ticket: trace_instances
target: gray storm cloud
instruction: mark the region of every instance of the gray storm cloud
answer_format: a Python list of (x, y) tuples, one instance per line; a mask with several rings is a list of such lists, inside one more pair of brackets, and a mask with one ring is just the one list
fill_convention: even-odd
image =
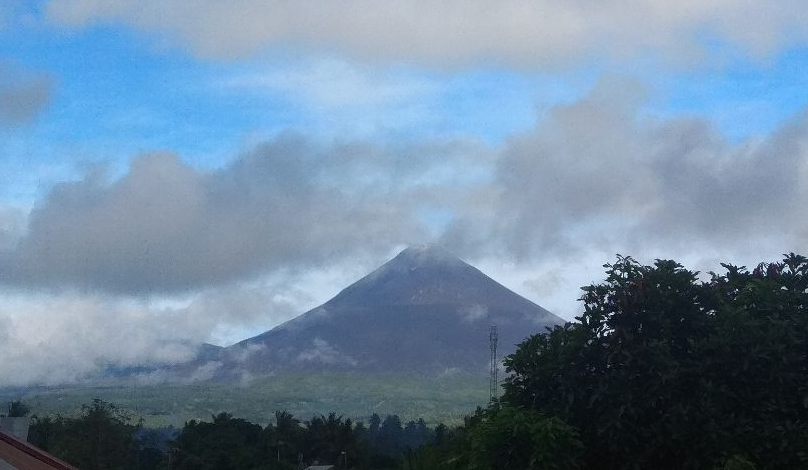
[(215, 0), (50, 0), (47, 4), (47, 16), (57, 24), (73, 28), (96, 24), (121, 24), (179, 42), (201, 56), (223, 58), (241, 57), (273, 46), (296, 47), (332, 52), (336, 50), (355, 57), (377, 60), (403, 60), (439, 66), (495, 61), (516, 67), (574, 63), (578, 58), (603, 56), (620, 59), (651, 52), (689, 63), (709, 53), (703, 39), (725, 43), (763, 58), (781, 47), (804, 43), (808, 29), (808, 14), (801, 0), (715, 0), (708, 2), (697, 0), (435, 0), (309, 0), (303, 3), (280, 0), (239, 0), (226, 2)]
[[(145, 294), (184, 291), (254, 277), (268, 270), (304, 268), (359, 254), (389, 250), (390, 243), (401, 243), (421, 236), (406, 199), (374, 181), (373, 164), (386, 158), (379, 149), (371, 146), (336, 146), (319, 154), (320, 150), (295, 137), (286, 136), (259, 147), (223, 169), (207, 173), (194, 170), (172, 154), (151, 154), (134, 160), (127, 174), (112, 182), (96, 171), (80, 181), (58, 184), (29, 216), (27, 232), (14, 248), (1, 254), (0, 280), (6, 284), (24, 286), (78, 287), (122, 294)], [(345, 176), (342, 167), (354, 172)]]
[(13, 249), (17, 242), (23, 235), (25, 231), (26, 217), (25, 212), (18, 208), (11, 206), (7, 206), (0, 204), (0, 252), (8, 251)]
[(740, 251), (764, 253), (773, 243), (781, 250), (800, 250), (805, 244), (808, 226), (805, 211), (808, 194), (808, 113), (801, 113), (767, 137), (732, 143), (705, 120), (689, 118), (662, 119), (650, 117), (642, 111), (642, 88), (631, 82), (604, 82), (584, 99), (552, 109), (533, 131), (513, 137), (501, 152), (492, 185), (485, 189), (487, 197), (471, 199), (453, 225), (444, 233), (444, 241), (450, 246), (464, 246), (473, 251), (497, 246), (518, 260), (535, 260), (593, 249), (641, 254), (650, 250), (670, 257), (699, 245), (712, 247), (713, 253)]
[[(219, 170), (203, 173), (170, 154), (152, 154), (135, 159), (125, 176), (112, 181), (95, 172), (78, 181), (58, 185), (32, 210), (23, 236), (0, 252), (0, 282), (8, 286), (81, 288), (130, 295), (188, 292), (276, 273), (341, 264), (345, 260), (386, 255), (391, 247), (435, 237), (467, 259), (503, 254), (529, 264), (593, 248), (612, 252), (642, 253), (644, 249), (688, 247), (695, 241), (725, 250), (779, 245), (781, 250), (799, 250), (808, 233), (804, 211), (808, 181), (806, 157), (808, 118), (802, 113), (765, 138), (732, 143), (706, 121), (687, 118), (659, 119), (643, 113), (643, 88), (632, 82), (606, 81), (578, 101), (551, 109), (532, 131), (514, 136), (497, 149), (466, 141), (414, 144), (391, 150), (368, 143), (321, 145), (288, 134), (253, 150)], [(9, 211), (6, 238), (21, 231), (18, 217)], [(450, 214), (450, 220), (429, 218), (433, 213)]]
[(14, 126), (28, 123), (41, 113), (49, 103), (52, 95), (52, 83), (51, 79), (43, 75), (24, 70), (15, 64), (0, 60), (0, 126)]

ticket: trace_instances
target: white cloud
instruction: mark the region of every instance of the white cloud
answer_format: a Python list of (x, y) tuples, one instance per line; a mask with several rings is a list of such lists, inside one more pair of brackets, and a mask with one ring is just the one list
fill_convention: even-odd
[(211, 361), (202, 365), (197, 368), (190, 374), (189, 379), (190, 382), (203, 381), (209, 380), (213, 378), (216, 374), (222, 367), (224, 363), (217, 361)]
[(575, 63), (578, 59), (604, 56), (619, 59), (635, 57), (649, 52), (679, 61), (690, 61), (707, 53), (710, 41), (720, 41), (759, 57), (770, 55), (781, 47), (804, 43), (808, 26), (808, 14), (801, 0), (715, 0), (707, 2), (699, 0), (440, 0), (309, 0), (301, 3), (278, 0), (181, 0), (51, 0), (47, 5), (48, 18), (61, 25), (75, 28), (100, 23), (119, 23), (176, 41), (202, 56), (223, 58), (240, 57), (271, 47), (308, 49), (329, 53), (338, 52), (365, 59), (389, 61), (408, 61), (442, 67), (477, 62), (492, 62), (521, 67)]
[(141, 304), (125, 301), (117, 301), (79, 294), (43, 295), (33, 297), (4, 294), (4, 305), (0, 310), (0, 352), (0, 384), (7, 386), (35, 384), (51, 385), (68, 382), (87, 377), (110, 365), (124, 367), (146, 364), (175, 363), (190, 359), (194, 355), (203, 325), (186, 316), (173, 315), (169, 312), (154, 312)]
[[(249, 282), (221, 286), (185, 296), (152, 299), (147, 301), (68, 290), (56, 293), (47, 293), (37, 290), (13, 293), (5, 291), (0, 299), (0, 386), (68, 383), (95, 376), (107, 367), (125, 368), (138, 365), (153, 365), (182, 362), (194, 356), (200, 343), (209, 342), (226, 346), (264, 331), (323, 302), (361, 274), (365, 268), (351, 269), (336, 265), (333, 269), (315, 270), (300, 273), (278, 274)], [(136, 373), (134, 380), (145, 384), (177, 379), (169, 371)], [(214, 376), (217, 365), (205, 364), (189, 374), (189, 381), (202, 380)], [(242, 352), (242, 360), (260, 351), (253, 347)]]
[(423, 128), (440, 119), (430, 111), (431, 104), (438, 101), (444, 85), (422, 74), (416, 74), (403, 67), (382, 69), (336, 59), (320, 57), (279, 63), (254, 65), (249, 69), (214, 81), (215, 92), (242, 96), (246, 94), (270, 106), (278, 102), (286, 103), (307, 120), (306, 129), (316, 128), (319, 133), (344, 139), (348, 136), (363, 137), (401, 131), (412, 127)]
[(409, 76), (405, 73), (381, 72), (373, 68), (360, 66), (336, 59), (323, 58), (294, 64), (281, 69), (246, 73), (224, 81), (223, 87), (263, 93), (274, 93), (292, 95), (288, 98), (295, 102), (300, 102), (326, 112), (341, 108), (388, 108), (402, 105), (416, 99), (422, 99), (437, 92), (438, 85), (422, 77)]
[(459, 309), (458, 313), (462, 319), (466, 322), (473, 323), (483, 319), (487, 318), (488, 312), (487, 307), (479, 304), (473, 304), (475, 305), (464, 306)]
[(315, 338), (312, 342), (311, 347), (300, 352), (296, 357), (297, 361), (306, 362), (318, 362), (324, 364), (347, 364), (353, 366), (357, 364), (356, 360), (350, 356), (345, 355), (340, 352), (333, 346), (326, 341), (320, 338)]

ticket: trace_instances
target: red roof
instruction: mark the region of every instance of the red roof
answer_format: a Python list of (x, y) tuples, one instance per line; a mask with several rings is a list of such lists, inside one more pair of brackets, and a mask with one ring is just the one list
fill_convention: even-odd
[(12, 466), (20, 470), (48, 470), (52, 469), (63, 470), (78, 470), (77, 468), (60, 460), (59, 459), (27, 442), (7, 433), (0, 431), (0, 458)]

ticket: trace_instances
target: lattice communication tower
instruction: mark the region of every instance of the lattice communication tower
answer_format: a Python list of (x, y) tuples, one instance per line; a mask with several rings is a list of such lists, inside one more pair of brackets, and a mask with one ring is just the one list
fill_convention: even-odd
[(497, 326), (493, 325), (490, 328), (489, 338), (490, 342), (490, 401), (495, 401), (498, 397), (498, 370), (497, 349), (498, 335)]

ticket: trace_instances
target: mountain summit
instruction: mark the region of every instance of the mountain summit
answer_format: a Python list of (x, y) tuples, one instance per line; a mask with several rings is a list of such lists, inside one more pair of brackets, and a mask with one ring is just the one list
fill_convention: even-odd
[(453, 304), (475, 306), (508, 305), (521, 304), (520, 309), (534, 309), (538, 306), (517, 295), (494, 281), (478, 270), (436, 245), (420, 245), (407, 248), (394, 258), (366, 276), (345, 289), (325, 305), (336, 303), (341, 305), (352, 304), (359, 306), (422, 305), (442, 305)]
[(446, 370), (487, 371), (489, 362), (488, 334), (490, 325), (498, 325), (501, 356), (512, 353), (516, 344), (531, 334), (544, 331), (544, 327), (563, 323), (562, 319), (504, 287), (481, 272), (438, 246), (422, 245), (407, 248), (390, 261), (343, 290), (329, 301), (269, 331), (224, 349), (220, 357), (223, 370), (245, 371), (251, 374), (298, 370), (328, 370), (440, 372)]

